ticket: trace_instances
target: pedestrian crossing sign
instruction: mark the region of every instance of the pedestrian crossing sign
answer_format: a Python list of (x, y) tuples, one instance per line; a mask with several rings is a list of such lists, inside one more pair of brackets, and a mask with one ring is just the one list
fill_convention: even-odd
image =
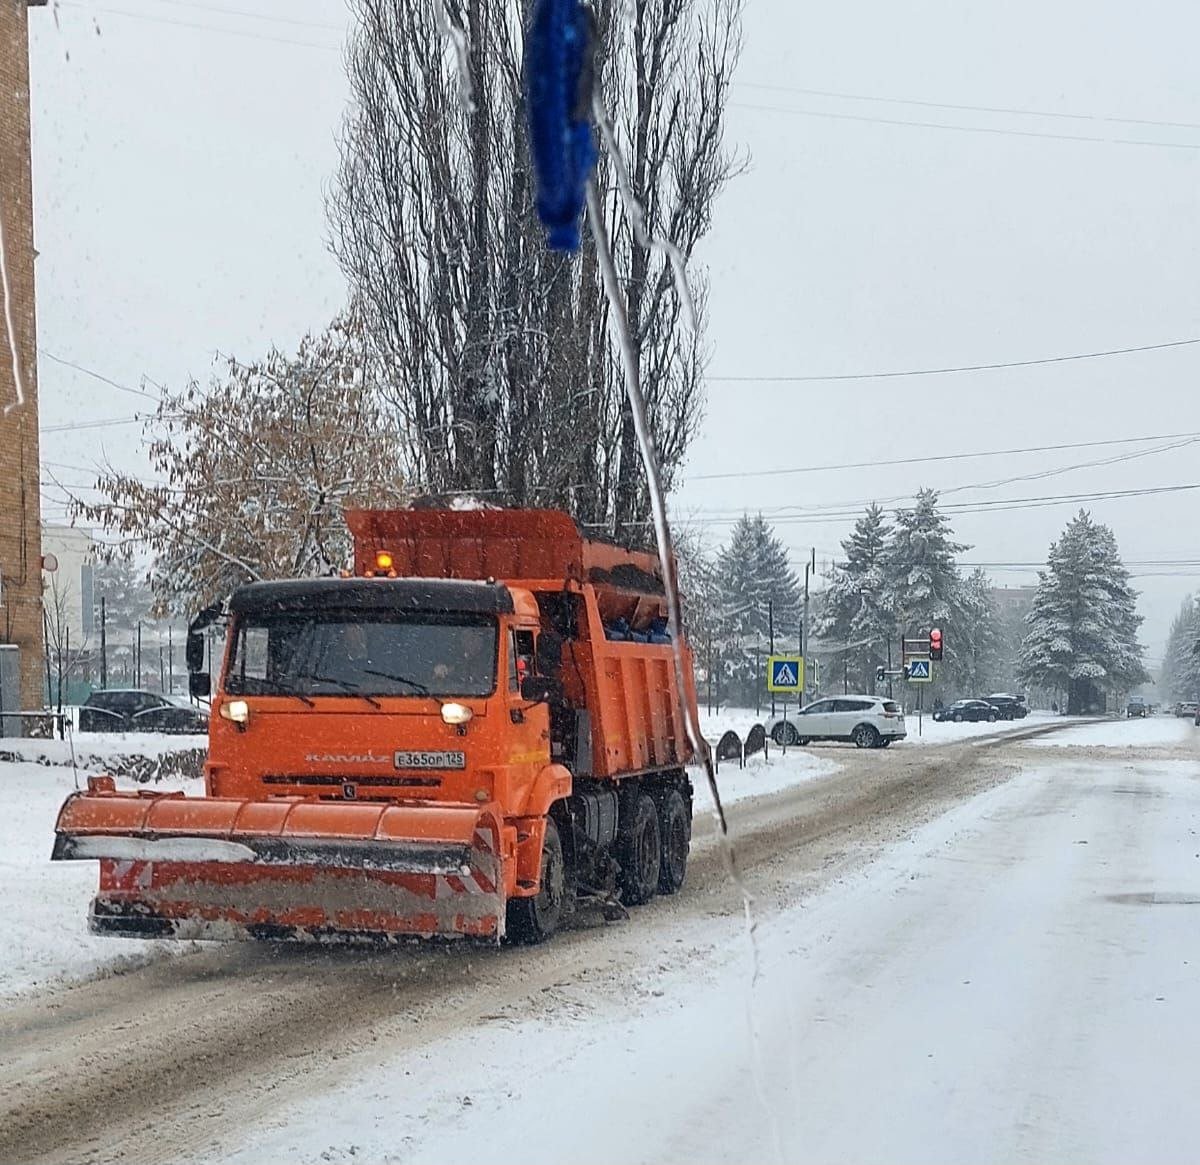
[(931, 662), (927, 660), (909, 660), (907, 666), (907, 679), (911, 682), (931, 682)]
[(768, 657), (767, 687), (770, 692), (801, 693), (804, 685), (804, 660), (799, 656), (789, 656), (776, 655)]

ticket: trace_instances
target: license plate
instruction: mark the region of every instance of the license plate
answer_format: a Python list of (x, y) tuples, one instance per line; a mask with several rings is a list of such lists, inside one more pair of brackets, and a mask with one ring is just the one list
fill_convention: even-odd
[(394, 765), (396, 769), (424, 770), (443, 769), (465, 770), (465, 753), (461, 751), (396, 751), (394, 758)]

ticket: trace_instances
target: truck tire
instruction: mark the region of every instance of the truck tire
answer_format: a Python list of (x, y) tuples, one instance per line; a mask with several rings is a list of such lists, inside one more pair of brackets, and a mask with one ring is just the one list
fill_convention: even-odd
[(670, 789), (659, 800), (658, 808), (661, 854), (658, 892), (662, 894), (675, 894), (682, 888), (685, 880), (690, 843), (691, 823), (686, 804), (682, 795), (677, 789)]
[(625, 905), (640, 905), (652, 899), (658, 889), (661, 867), (661, 842), (658, 813), (652, 797), (640, 792), (636, 799), (633, 812), (621, 847), (621, 872), (622, 900)]
[(553, 819), (547, 819), (542, 851), (541, 885), (538, 894), (532, 897), (510, 899), (507, 905), (506, 933), (513, 942), (523, 944), (535, 944), (546, 940), (556, 931), (563, 915), (566, 895), (566, 870), (560, 834)]

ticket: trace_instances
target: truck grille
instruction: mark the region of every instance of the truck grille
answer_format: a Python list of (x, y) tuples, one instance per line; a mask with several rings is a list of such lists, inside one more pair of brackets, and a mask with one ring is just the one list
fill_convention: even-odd
[(301, 775), (267, 775), (262, 778), (263, 784), (311, 787), (322, 787), (333, 786), (339, 788), (348, 783), (361, 787), (384, 788), (439, 788), (442, 783), (441, 778), (430, 776), (398, 777), (393, 776), (357, 775), (322, 775), (305, 774)]

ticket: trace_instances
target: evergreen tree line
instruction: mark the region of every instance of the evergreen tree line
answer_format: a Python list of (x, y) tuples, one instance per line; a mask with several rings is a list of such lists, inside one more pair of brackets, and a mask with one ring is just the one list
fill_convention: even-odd
[(1200, 700), (1200, 596), (1188, 596), (1184, 601), (1170, 628), (1163, 664), (1161, 687), (1168, 699), (1175, 702)]
[[(1002, 616), (993, 601), (989, 579), (980, 568), (964, 572), (957, 559), (969, 547), (957, 541), (933, 489), (920, 490), (913, 505), (888, 514), (879, 505), (869, 505), (841, 545), (845, 558), (834, 565), (821, 592), (811, 595), (808, 657), (819, 661), (820, 692), (876, 692), (878, 667), (900, 667), (900, 639), (943, 630), (945, 655), (925, 693), (926, 704), (1003, 689), (1026, 687), (1044, 703), (1079, 711), (1103, 707), (1109, 694), (1120, 697), (1147, 679), (1141, 660), (1136, 599), (1111, 531), (1081, 510), (1051, 547), (1031, 611)], [(718, 702), (753, 705), (765, 690), (765, 660), (772, 634), (779, 653), (799, 650), (803, 607), (802, 587), (783, 545), (763, 516), (743, 516), (735, 525), (725, 546), (707, 555), (695, 536), (683, 538), (680, 553), (690, 634), (706, 698), (710, 681)]]

